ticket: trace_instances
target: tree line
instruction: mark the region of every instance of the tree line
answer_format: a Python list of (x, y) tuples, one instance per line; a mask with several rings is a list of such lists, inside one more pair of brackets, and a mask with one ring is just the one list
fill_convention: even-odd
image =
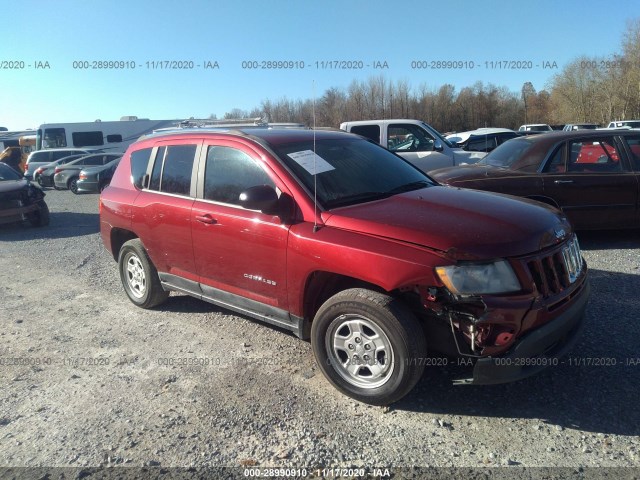
[(392, 81), (381, 75), (364, 80), (355, 80), (345, 89), (333, 87), (326, 90), (319, 99), (293, 99), (263, 100), (260, 106), (248, 111), (236, 108), (224, 114), (224, 118), (260, 117), (270, 122), (295, 122), (313, 125), (315, 111), (315, 126), (338, 127), (341, 121), (389, 118), (410, 118), (421, 119), (443, 132), (469, 130), (485, 126), (515, 128), (524, 123), (542, 123), (557, 124), (590, 122), (606, 126), (610, 120), (640, 118), (640, 18), (629, 21), (622, 38), (621, 52), (607, 57), (580, 56), (568, 64), (550, 80), (545, 89), (537, 91), (531, 82), (525, 82), (519, 92), (510, 91), (507, 87), (479, 82), (458, 91), (453, 85), (447, 84), (434, 88), (423, 84), (414, 89), (406, 80)]

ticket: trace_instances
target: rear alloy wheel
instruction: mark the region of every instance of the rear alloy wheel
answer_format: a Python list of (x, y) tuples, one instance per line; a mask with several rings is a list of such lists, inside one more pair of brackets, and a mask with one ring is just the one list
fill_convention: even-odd
[(149, 258), (145, 249), (142, 243), (139, 239), (134, 239), (125, 243), (120, 250), (118, 262), (121, 280), (126, 293), (131, 301), (138, 306), (142, 308), (152, 308), (164, 302), (168, 297), (170, 293), (163, 289), (156, 269)]
[(70, 191), (75, 194), (79, 194), (77, 185), (78, 177), (72, 177), (68, 182), (67, 186)]
[(422, 360), (426, 354), (426, 343), (422, 329), (415, 316), (400, 300), (385, 294), (365, 289), (356, 288), (340, 292), (326, 301), (318, 311), (312, 324), (311, 343), (317, 363), (325, 376), (338, 390), (355, 399), (373, 405), (387, 405), (397, 401), (407, 394), (421, 378), (426, 363)]

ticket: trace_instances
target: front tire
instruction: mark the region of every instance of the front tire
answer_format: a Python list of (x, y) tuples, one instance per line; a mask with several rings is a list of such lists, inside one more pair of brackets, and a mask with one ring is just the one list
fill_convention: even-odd
[(37, 201), (38, 210), (30, 213), (28, 219), (32, 226), (37, 227), (41, 227), (49, 225), (50, 221), (50, 212), (47, 205), (44, 200)]
[(124, 288), (129, 298), (135, 305), (146, 309), (154, 307), (164, 302), (170, 294), (162, 288), (157, 270), (149, 258), (145, 249), (142, 243), (139, 239), (133, 239), (125, 243), (120, 250), (118, 262), (121, 280)]
[(371, 405), (387, 405), (399, 400), (407, 394), (421, 378), (425, 366), (426, 342), (422, 329), (413, 313), (399, 300), (388, 295), (361, 288), (355, 288), (340, 292), (325, 302), (318, 311), (312, 324), (311, 339), (312, 348), (319, 367), (325, 376), (338, 390), (355, 399)]

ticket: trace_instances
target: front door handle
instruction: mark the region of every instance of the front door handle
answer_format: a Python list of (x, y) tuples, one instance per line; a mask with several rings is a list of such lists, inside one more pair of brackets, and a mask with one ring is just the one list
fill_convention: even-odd
[(217, 220), (212, 217), (212, 216), (208, 214), (203, 214), (205, 215), (196, 215), (195, 219), (200, 222), (202, 223), (209, 224), (213, 224), (217, 223)]
[(572, 184), (575, 182), (572, 180), (555, 180), (554, 183), (557, 184)]

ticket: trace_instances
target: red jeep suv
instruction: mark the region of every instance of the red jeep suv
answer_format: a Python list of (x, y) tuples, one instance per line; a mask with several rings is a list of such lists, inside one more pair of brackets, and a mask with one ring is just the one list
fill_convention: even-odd
[(560, 212), (544, 204), (497, 194), (441, 186), (406, 161), (369, 140), (344, 132), (255, 128), (238, 130), (188, 129), (149, 135), (130, 146), (100, 199), (101, 238), (117, 262), (124, 289), (132, 303), (147, 309), (161, 304), (172, 291), (182, 292), (291, 331), (310, 342), (319, 367), (333, 386), (355, 399), (378, 406), (391, 403), (409, 393), (433, 359), (426, 354), (435, 351), (462, 358), (473, 367), (468, 377), (456, 383), (490, 384), (516, 380), (554, 364), (570, 348), (581, 325), (589, 294), (587, 269), (571, 226)]

